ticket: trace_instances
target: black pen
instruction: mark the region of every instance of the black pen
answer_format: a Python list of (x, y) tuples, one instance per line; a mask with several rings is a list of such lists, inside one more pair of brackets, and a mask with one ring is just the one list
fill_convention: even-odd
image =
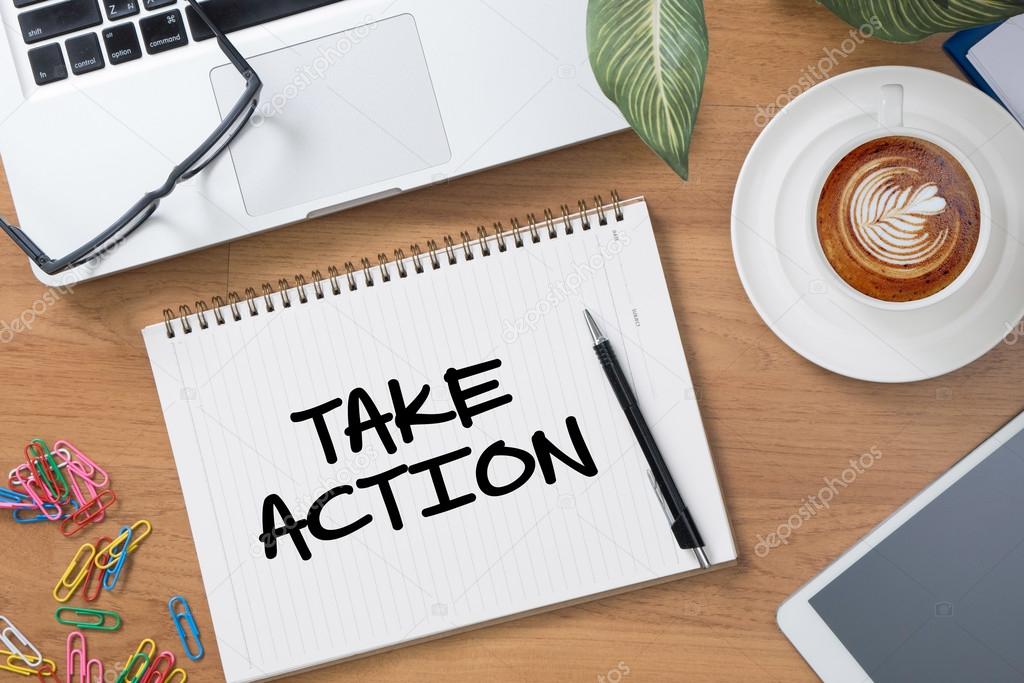
[(640, 410), (636, 399), (618, 362), (608, 339), (604, 336), (590, 312), (585, 310), (585, 318), (594, 342), (594, 349), (634, 433), (649, 466), (656, 492), (669, 518), (672, 531), (680, 547), (692, 550), (702, 568), (711, 567), (704, 549), (704, 543), (675, 483)]

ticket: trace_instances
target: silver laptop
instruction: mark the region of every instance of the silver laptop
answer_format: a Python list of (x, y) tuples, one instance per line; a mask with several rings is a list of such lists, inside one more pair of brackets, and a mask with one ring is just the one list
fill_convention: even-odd
[[(165, 199), (154, 216), (99, 264), (78, 268), (79, 279), (109, 274), (392, 195), (621, 130), (626, 125), (615, 107), (601, 94), (588, 64), (585, 35), (587, 0), (208, 0), (201, 6), (248, 59), (264, 83), (259, 109), (228, 152)], [(184, 0), (6, 0), (0, 4), (6, 49), (0, 50), (0, 148), (22, 230), (46, 252), (58, 256), (79, 247), (117, 219), (127, 207), (165, 180), (169, 171), (214, 129), (242, 92), (244, 82)], [(37, 277), (51, 285), (67, 281), (67, 275), (49, 277), (36, 270)]]

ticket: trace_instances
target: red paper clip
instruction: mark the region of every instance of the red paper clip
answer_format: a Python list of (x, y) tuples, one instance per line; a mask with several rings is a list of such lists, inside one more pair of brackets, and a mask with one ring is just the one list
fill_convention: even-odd
[(97, 496), (86, 503), (61, 523), (61, 530), (64, 536), (71, 537), (94, 522), (103, 515), (104, 511), (113, 505), (117, 499), (113, 490), (107, 489), (100, 492)]
[[(169, 651), (163, 651), (154, 659), (145, 675), (141, 680), (141, 683), (160, 683), (166, 679), (174, 668), (175, 664), (175, 655)], [(165, 670), (161, 670), (161, 666), (165, 666)]]
[[(98, 553), (94, 561), (90, 566), (89, 571), (81, 587), (83, 597), (88, 602), (93, 602), (101, 595), (103, 588), (103, 582), (104, 570), (97, 568), (97, 562), (106, 557), (107, 553)], [(97, 540), (96, 545), (98, 549), (106, 547), (110, 543), (112, 539), (104, 536)], [(96, 579), (96, 586), (94, 592), (90, 592), (90, 585), (95, 575)]]
[(57, 675), (56, 665), (52, 662), (48, 661), (44, 661), (37, 671), (36, 673), (38, 680), (43, 683), (47, 683), (47, 681), (55, 681), (59, 683), (59, 679)]

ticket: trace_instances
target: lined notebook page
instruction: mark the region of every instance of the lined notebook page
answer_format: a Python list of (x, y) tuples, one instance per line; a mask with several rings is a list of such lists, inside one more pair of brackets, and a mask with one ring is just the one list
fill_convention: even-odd
[[(410, 259), (405, 279), (391, 263), (391, 281), (367, 286), (358, 272), (358, 289), (334, 295), (326, 282), (324, 297), (299, 304), (297, 290), (290, 290), (291, 308), (275, 293), (275, 313), (259, 297), (254, 318), (242, 303), (238, 322), (225, 307), (225, 324), (201, 329), (193, 315), (191, 335), (175, 320), (172, 340), (162, 324), (143, 330), (188, 510), (226, 678), (233, 682), (258, 680), (696, 570), (694, 555), (677, 547), (633, 435), (595, 356), (581, 311), (588, 307), (611, 340), (705, 541), (712, 564), (731, 562), (736, 553), (694, 394), (645, 203), (634, 199), (623, 206), (623, 216), (585, 231), (576, 216), (574, 234), (550, 239), (544, 226), (536, 244), (524, 228), (524, 246), (500, 252), (492, 235), (490, 257), (474, 242), (471, 261), (457, 244), (455, 266), (442, 249), (436, 270), (424, 254), (425, 273), (415, 273)], [(393, 422), (387, 424), (398, 450), (390, 455), (382, 436), (370, 430), (357, 454), (345, 434), (351, 390), (363, 387), (381, 413), (394, 412), (387, 381), (397, 379), (408, 402), (426, 385), (430, 386), (422, 413), (454, 410), (445, 372), (496, 360), (501, 366), (462, 382), (468, 388), (495, 379), (499, 386), (468, 401), (472, 404), (511, 394), (511, 402), (474, 417), (468, 429), (458, 420), (412, 427), (413, 442), (405, 443)], [(553, 459), (554, 483), (547, 483), (539, 465), (518, 489), (501, 496), (484, 494), (476, 477), (480, 455), (497, 440), (535, 456), (532, 438), (538, 430), (572, 460), (581, 460), (569, 435), (572, 416), (597, 469), (592, 475)], [(320, 520), (324, 528), (339, 528), (371, 514), (372, 521), (344, 538), (322, 541), (302, 530), (312, 558), (304, 562), (289, 535), (278, 538), (276, 558), (267, 559), (261, 537), (264, 500), (276, 493), (299, 520), (322, 493), (347, 483), (355, 489), (326, 503)], [(468, 447), (471, 453), (440, 468), (449, 497), (475, 494), (475, 501), (427, 518), (421, 512), (439, 502), (430, 472), (404, 473), (390, 482), (403, 527), (395, 531), (380, 488), (355, 488), (355, 481)], [(338, 456), (331, 466), (313, 422), (292, 422), (291, 415), (337, 398), (344, 403), (324, 417)], [(491, 459), (486, 476), (496, 487), (515, 482), (530, 467), (514, 457)]]

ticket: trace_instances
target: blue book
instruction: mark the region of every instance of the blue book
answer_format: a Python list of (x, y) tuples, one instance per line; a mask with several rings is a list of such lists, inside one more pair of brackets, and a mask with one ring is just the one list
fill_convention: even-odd
[(961, 31), (950, 37), (944, 44), (944, 49), (958, 65), (967, 77), (979, 88), (1005, 107), (1006, 106), (978, 71), (971, 63), (968, 57), (968, 53), (970, 49), (1000, 26), (1004, 22), (997, 22), (992, 24)]

